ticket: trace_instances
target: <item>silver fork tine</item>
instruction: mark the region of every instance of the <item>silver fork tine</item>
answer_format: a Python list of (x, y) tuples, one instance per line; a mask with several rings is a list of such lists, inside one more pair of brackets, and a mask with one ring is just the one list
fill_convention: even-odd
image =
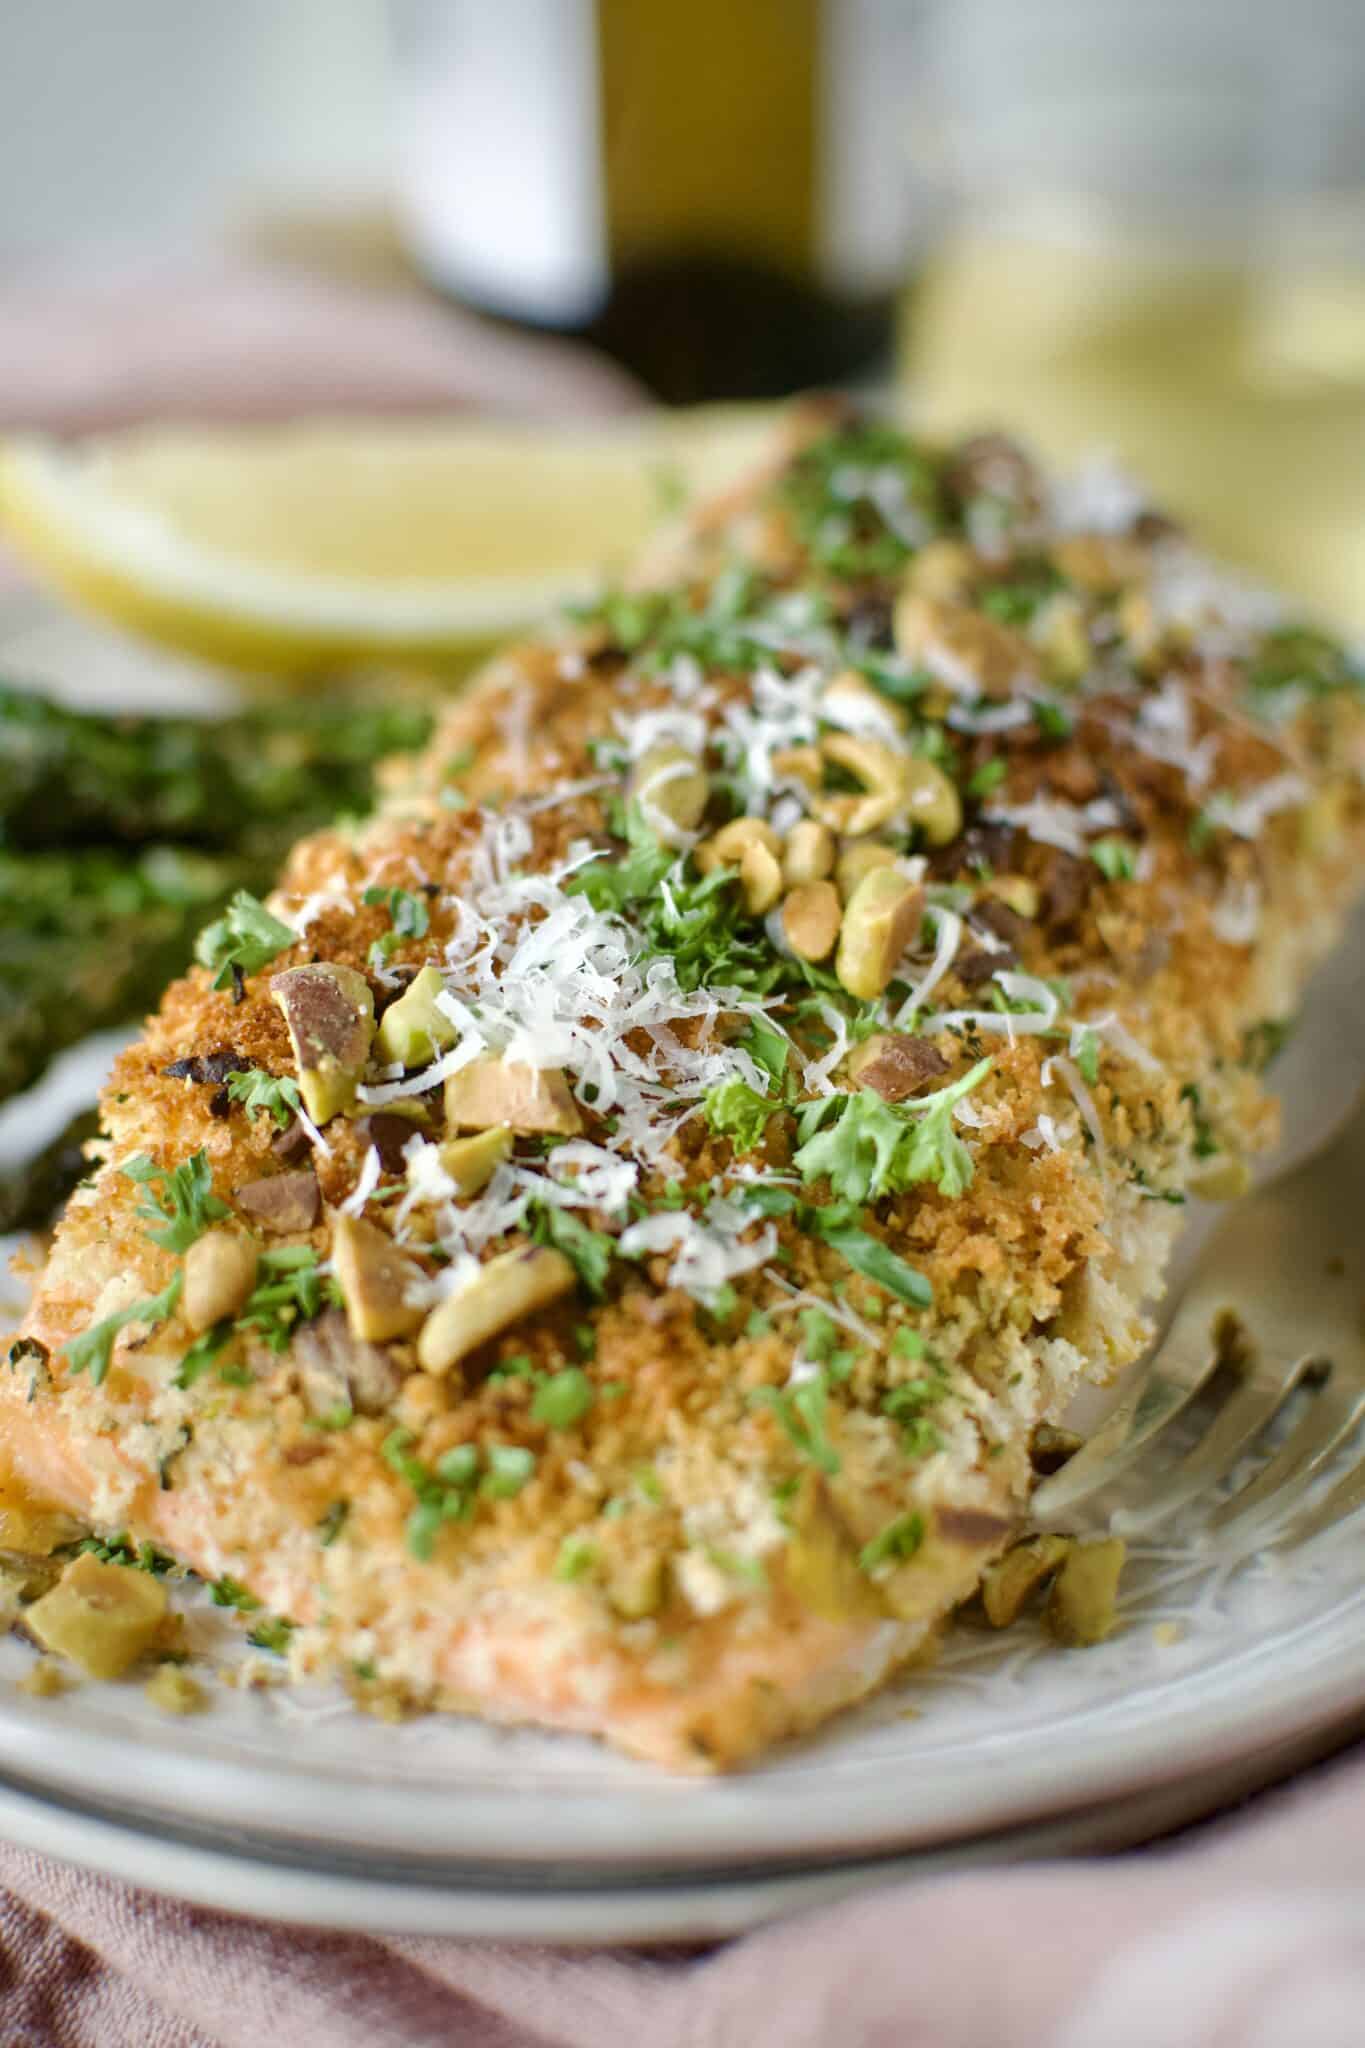
[(1282, 1511), (1300, 1496), (1333, 1453), (1365, 1416), (1365, 1388), (1347, 1389), (1334, 1377), (1320, 1390), (1280, 1448), (1247, 1486), (1231, 1495), (1209, 1518), (1209, 1531), (1260, 1529), (1268, 1513)]
[(1160, 1352), (1161, 1371), (1152, 1370), (1123, 1398), (1085, 1445), (1033, 1493), (1032, 1520), (1039, 1526), (1067, 1512), (1122, 1474), (1151, 1441), (1188, 1406), (1216, 1371), (1220, 1355), (1206, 1324), (1201, 1330), (1192, 1319), (1182, 1328), (1174, 1326)]
[(1295, 1515), (1269, 1533), (1261, 1547), (1268, 1549), (1278, 1548), (1288, 1543), (1302, 1544), (1318, 1536), (1365, 1505), (1365, 1463), (1360, 1463), (1348, 1472), (1315, 1506)]
[[(1239, 1305), (1249, 1326), (1250, 1375), (1222, 1408), (1203, 1440), (1146, 1500), (1122, 1517), (1129, 1529), (1147, 1528), (1224, 1475), (1275, 1414), (1315, 1359), (1331, 1362), (1332, 1379), (1317, 1399), (1324, 1410), (1318, 1429), (1286, 1454), (1275, 1478), (1261, 1474), (1237, 1505), (1237, 1515), (1268, 1509), (1277, 1483), (1303, 1484), (1360, 1415), (1347, 1390), (1365, 1388), (1365, 1337), (1360, 1316), (1365, 1294), (1365, 1244), (1358, 1222), (1365, 1181), (1365, 1115), (1360, 1101), (1333, 1145), (1291, 1174), (1237, 1205), (1220, 1226), (1165, 1336), (1133, 1387), (1082, 1450), (1036, 1490), (1033, 1503), (1034, 1525), (1045, 1526), (1116, 1479), (1206, 1384), (1219, 1359), (1215, 1325), (1233, 1304)], [(1315, 1532), (1357, 1502), (1345, 1482), (1339, 1496), (1293, 1525), (1300, 1535)], [(1231, 1503), (1220, 1518), (1225, 1529), (1234, 1519)]]
[(1307, 1356), (1283, 1368), (1257, 1362), (1239, 1388), (1221, 1408), (1205, 1434), (1164, 1480), (1156, 1484), (1139, 1506), (1119, 1512), (1113, 1517), (1114, 1530), (1126, 1533), (1146, 1532), (1225, 1476), (1283, 1406), (1300, 1381), (1317, 1361)]

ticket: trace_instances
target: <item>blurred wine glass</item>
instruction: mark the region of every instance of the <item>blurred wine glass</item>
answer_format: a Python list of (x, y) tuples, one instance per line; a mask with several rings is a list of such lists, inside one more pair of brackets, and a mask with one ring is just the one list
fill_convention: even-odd
[(944, 429), (994, 419), (1021, 426), (1047, 453), (1065, 460), (1100, 445), (1143, 474), (1173, 509), (1190, 515), (1218, 548), (1365, 634), (1365, 122), (1365, 8), (1356, 0), (1302, 0), (1293, 9), (1256, 0), (1147, 1), (1112, 0), (945, 0), (928, 12), (907, 83), (906, 130), (921, 206), (901, 338), (901, 372), (921, 417)]

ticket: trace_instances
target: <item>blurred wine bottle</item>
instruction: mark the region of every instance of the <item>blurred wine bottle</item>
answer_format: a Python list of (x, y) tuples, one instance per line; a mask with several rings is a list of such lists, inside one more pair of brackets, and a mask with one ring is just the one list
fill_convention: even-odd
[(1104, 449), (1131, 468), (1228, 557), (1365, 634), (1365, 125), (1365, 9), (1358, 0), (1300, 0), (1291, 11), (1269, 0), (1030, 0), (941, 0), (926, 19), (906, 74), (912, 82), (911, 144), (942, 195), (915, 256), (920, 281), (902, 327), (902, 375), (919, 416), (937, 430), (1013, 422), (1047, 454), (1065, 462)]
[(596, 342), (669, 402), (768, 397), (886, 369), (904, 255), (906, 194), (902, 49), (919, 0), (414, 0), (395, 0), (402, 222), (418, 263), (442, 289), (489, 314)]

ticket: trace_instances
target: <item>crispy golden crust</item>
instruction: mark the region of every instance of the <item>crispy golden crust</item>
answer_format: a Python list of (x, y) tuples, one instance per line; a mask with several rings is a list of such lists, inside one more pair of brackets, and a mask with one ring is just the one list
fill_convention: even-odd
[[(934, 683), (926, 712), (968, 805), (964, 830), (921, 862), (921, 881), (964, 925), (928, 1008), (947, 1083), (990, 1058), (971, 1094), (969, 1185), (916, 1183), (864, 1205), (856, 1227), (912, 1264), (933, 1289), (931, 1310), (906, 1303), (855, 1269), (817, 1226), (830, 1184), (800, 1177), (793, 1115), (771, 1117), (754, 1162), (810, 1205), (745, 1224), (742, 1242), (773, 1232), (773, 1251), (714, 1294), (683, 1284), (669, 1244), (614, 1258), (601, 1301), (582, 1294), (527, 1316), (445, 1378), (418, 1370), (412, 1339), (386, 1347), (398, 1390), (382, 1410), (326, 1427), (292, 1352), (239, 1329), (225, 1354), (237, 1368), (176, 1385), (191, 1337), (181, 1313), (119, 1334), (102, 1385), (76, 1374), (63, 1348), (91, 1324), (167, 1286), (179, 1257), (150, 1243), (124, 1163), (139, 1152), (168, 1170), (202, 1150), (220, 1200), (280, 1166), (276, 1124), (164, 1069), (190, 1054), (291, 1076), (294, 1058), (270, 979), (314, 959), (366, 973), (381, 1006), (423, 961), (444, 960), (457, 993), (498, 817), (520, 819), (516, 872), (552, 876), (585, 844), (619, 859), (620, 736), (682, 706), (717, 746), (730, 713), (752, 708), (753, 670), (730, 662), (651, 665), (599, 621), (504, 656), (450, 713), (424, 759), (392, 771), (387, 811), (357, 834), (323, 833), (296, 848), (272, 905), (301, 935), (233, 992), (199, 969), (171, 988), (142, 1042), (121, 1057), (105, 1098), (108, 1162), (71, 1204), (24, 1330), (50, 1354), (34, 1400), (18, 1372), (0, 1381), (16, 1465), (34, 1487), (107, 1530), (151, 1537), (211, 1577), (227, 1572), (295, 1622), (298, 1667), (341, 1666), (413, 1699), (599, 1732), (639, 1753), (683, 1768), (730, 1763), (860, 1697), (922, 1644), (1016, 1527), (1028, 1497), (1030, 1431), (1059, 1413), (1081, 1376), (1105, 1377), (1136, 1355), (1181, 1192), (1207, 1151), (1259, 1143), (1270, 1113), (1247, 1053), (1250, 1027), (1283, 1016), (1348, 900), (1362, 845), (1361, 716), (1350, 695), (1315, 697), (1274, 725), (1248, 716), (1244, 665), (1184, 628), (1115, 627), (1105, 564), (1031, 529), (1011, 554), (966, 546), (969, 621), (1017, 567), (1062, 551), (1074, 579), (1048, 598), (1122, 677), (1077, 689), (1048, 678), (1048, 649), (1009, 626), (1023, 687), (1067, 702), (1065, 723), (952, 721), (953, 693)], [(887, 576), (817, 576), (782, 484), (752, 491), (697, 526), (668, 563), (701, 605), (721, 555), (756, 558), (779, 589), (817, 584), (842, 620), (891, 605)], [(696, 1105), (658, 1156), (635, 1158), (639, 1210), (668, 1210), (667, 1175), (744, 1200), (746, 1165)], [(439, 1203), (416, 1200), (389, 1143), (366, 1216), (394, 1228), (434, 1289), (452, 1256)], [(338, 1116), (306, 1153), (325, 1204), (317, 1228), (288, 1240), (326, 1260), (334, 1211), (355, 1193), (376, 1129)], [(986, 1028), (999, 972), (1066, 987), (1064, 1020), (1046, 1035)], [(432, 1476), (459, 1446), (529, 1455), (520, 1491), (441, 1489)], [(674, 1018), (673, 1046), (724, 1049), (742, 1020), (722, 1010)], [(567, 1421), (546, 1420), (539, 1388), (570, 1368), (588, 1383), (588, 1404)], [(1093, 814), (1122, 845), (1121, 870), (1061, 845)], [(1151, 545), (1132, 537), (1120, 559), (1131, 615), (1154, 570)], [(392, 944), (391, 889), (420, 898), (426, 929)], [(813, 1370), (820, 1376), (824, 1450), (789, 1397)], [(1212, 791), (1227, 792), (1257, 829), (1200, 828)], [(802, 1064), (821, 1049), (795, 992), (782, 999)], [(1140, 723), (1157, 693), (1180, 711), (1180, 746)], [(608, 1156), (614, 1126), (577, 1087), (585, 1138)], [(415, 1547), (413, 1517), (425, 1496), (453, 1503)], [(525, 1218), (477, 1247), (481, 1259), (524, 1241)], [(623, 1215), (588, 1210), (582, 1221), (619, 1246)], [(439, 1138), (439, 1097), (426, 1093), (415, 1131)], [(798, 1312), (823, 1302), (836, 1319), (815, 1331)], [(521, 1140), (522, 1171), (544, 1166), (538, 1140)], [(547, 906), (531, 901), (512, 921), (533, 930)], [(652, 1042), (640, 1026), (624, 1042), (637, 1062)], [(776, 662), (795, 689), (806, 656)]]

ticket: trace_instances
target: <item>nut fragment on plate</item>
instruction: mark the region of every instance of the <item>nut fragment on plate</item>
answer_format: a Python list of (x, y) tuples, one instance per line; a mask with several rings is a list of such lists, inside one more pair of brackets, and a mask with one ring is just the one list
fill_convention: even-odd
[(1116, 1623), (1116, 1602), (1120, 1577), (1126, 1557), (1126, 1544), (1113, 1537), (1075, 1543), (1068, 1551), (1055, 1580), (1046, 1614), (1048, 1628), (1063, 1645), (1082, 1648), (1103, 1642), (1112, 1632)]
[(67, 1565), (56, 1585), (24, 1611), (24, 1626), (44, 1648), (75, 1663), (91, 1677), (105, 1679), (120, 1677), (151, 1647), (167, 1614), (167, 1596), (160, 1582), (149, 1573), (103, 1561), (86, 1552)]

